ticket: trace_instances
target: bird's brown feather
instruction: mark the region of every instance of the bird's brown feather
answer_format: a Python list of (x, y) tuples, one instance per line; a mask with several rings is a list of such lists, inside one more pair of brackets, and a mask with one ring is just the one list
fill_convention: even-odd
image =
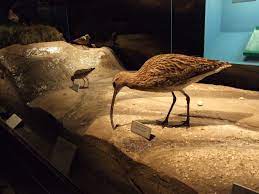
[(75, 71), (74, 75), (73, 75), (75, 78), (76, 80), (78, 78), (85, 77), (95, 69), (96, 68), (90, 68), (88, 69), (82, 69)]
[(143, 87), (142, 89), (146, 88), (150, 88), (150, 89), (161, 86), (165, 88), (173, 85), (182, 84), (186, 81), (196, 76), (205, 75), (209, 73), (213, 74), (218, 69), (223, 69), (231, 66), (229, 63), (215, 60), (210, 60), (205, 58), (188, 56), (179, 54), (164, 54), (158, 55), (153, 57), (146, 61), (139, 71), (134, 74), (135, 82), (138, 86)]

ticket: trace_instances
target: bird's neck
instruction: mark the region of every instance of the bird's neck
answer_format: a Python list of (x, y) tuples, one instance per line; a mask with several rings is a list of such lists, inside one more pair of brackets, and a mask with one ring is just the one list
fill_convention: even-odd
[(132, 89), (138, 89), (140, 85), (142, 85), (141, 79), (140, 78), (137, 74), (137, 72), (129, 72), (128, 71), (127, 76), (125, 76), (126, 81), (125, 79), (125, 81), (126, 85), (124, 85)]
[(122, 77), (123, 75), (123, 85), (127, 87), (131, 88), (132, 83), (133, 85), (134, 77), (134, 72), (128, 72), (124, 71)]

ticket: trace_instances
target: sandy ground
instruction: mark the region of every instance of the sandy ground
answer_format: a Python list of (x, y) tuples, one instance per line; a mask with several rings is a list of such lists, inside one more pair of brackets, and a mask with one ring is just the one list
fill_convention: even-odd
[[(74, 132), (83, 135), (91, 135), (109, 141), (131, 158), (152, 168), (165, 175), (176, 178), (191, 186), (200, 193), (229, 193), (233, 183), (239, 183), (259, 191), (259, 111), (259, 93), (220, 86), (198, 84), (190, 85), (186, 91), (191, 95), (191, 128), (173, 127), (185, 119), (186, 103), (185, 98), (177, 93), (177, 102), (170, 119), (170, 127), (163, 128), (156, 124), (156, 120), (161, 120), (165, 117), (172, 100), (170, 94), (147, 93), (128, 89), (123, 89), (116, 100), (114, 120), (122, 126), (113, 131), (110, 125), (109, 114), (110, 102), (112, 94), (112, 88), (109, 84), (110, 80), (93, 83), (89, 89), (83, 90), (78, 93), (68, 89), (51, 93), (36, 99), (32, 104), (49, 111), (63, 122), (65, 126)], [(152, 133), (155, 137), (150, 141), (130, 132), (132, 120), (138, 120), (152, 128)], [(198, 106), (201, 101), (203, 106)]]
[[(259, 93), (227, 87), (201, 84), (194, 84), (185, 89), (191, 97), (191, 128), (173, 127), (185, 119), (186, 111), (186, 102), (184, 97), (177, 93), (177, 101), (170, 118), (170, 126), (165, 128), (156, 124), (156, 120), (164, 119), (173, 99), (170, 94), (151, 93), (131, 90), (126, 88), (121, 91), (117, 98), (115, 108), (114, 121), (122, 126), (113, 131), (110, 125), (109, 112), (113, 90), (111, 82), (113, 75), (119, 70), (118, 63), (108, 49), (82, 50), (62, 42), (35, 44), (36, 50), (31, 45), (27, 48), (14, 46), (21, 54), (12, 58), (14, 51), (10, 48), (1, 53), (10, 52), (10, 57), (5, 56), (0, 59), (6, 62), (6, 68), (20, 76), (24, 84), (20, 87), (16, 79), (7, 83), (1, 80), (0, 84), (1, 88), (0, 96), (9, 97), (8, 92), (14, 93), (10, 83), (16, 83), (20, 94), (24, 94), (24, 99), (30, 99), (29, 93), (33, 93), (37, 97), (28, 104), (32, 107), (40, 107), (55, 116), (70, 131), (81, 136), (90, 135), (109, 142), (135, 161), (143, 164), (168, 177), (174, 177), (192, 187), (200, 193), (218, 193), (222, 194), (229, 193), (233, 183), (238, 183), (259, 191)], [(82, 68), (89, 60), (91, 66), (95, 66), (96, 70), (90, 75), (90, 87), (77, 93), (69, 88), (70, 82), (69, 77), (74, 69)], [(131, 124), (132, 120), (138, 120), (152, 128), (153, 139), (149, 141), (131, 132)], [(19, 66), (30, 64), (26, 67), (31, 71), (19, 73), (18, 68), (9, 67), (8, 62), (16, 61), (18, 57)], [(44, 70), (39, 78), (29, 77), (31, 73), (38, 68), (37, 63)], [(56, 47), (63, 52), (49, 54), (48, 47)], [(38, 83), (40, 85), (43, 78), (43, 86), (47, 85), (44, 90), (33, 89)], [(80, 64), (71, 69), (71, 64), (75, 60)], [(57, 71), (61, 81), (52, 82), (57, 76)], [(47, 64), (53, 64), (53, 60), (56, 64), (54, 69)], [(22, 56), (30, 51), (34, 52), (28, 56)]]

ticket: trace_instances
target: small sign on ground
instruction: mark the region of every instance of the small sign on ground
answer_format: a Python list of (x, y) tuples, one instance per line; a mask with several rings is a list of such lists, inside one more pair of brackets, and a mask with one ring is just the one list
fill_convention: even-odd
[(143, 124), (137, 121), (132, 121), (131, 128), (131, 130), (132, 132), (137, 134), (149, 140), (151, 139), (151, 128), (146, 126)]
[(232, 192), (231, 194), (259, 194), (259, 192), (253, 190), (238, 184), (234, 184), (233, 183)]
[(19, 125), (21, 123), (22, 119), (18, 116), (16, 114), (12, 114), (11, 117), (10, 117), (6, 120), (6, 124), (12, 129), (13, 129)]
[(73, 84), (70, 88), (76, 92), (79, 92), (80, 86), (79, 84)]
[(51, 156), (51, 163), (61, 172), (65, 175), (69, 175), (70, 170), (73, 159), (77, 149), (77, 146), (61, 137), (58, 137), (57, 141)]

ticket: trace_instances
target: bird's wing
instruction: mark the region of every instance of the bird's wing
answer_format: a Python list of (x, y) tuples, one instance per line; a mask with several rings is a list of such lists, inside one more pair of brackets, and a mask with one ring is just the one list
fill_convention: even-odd
[(143, 81), (146, 79), (153, 80), (153, 84), (158, 85), (161, 83), (168, 85), (170, 85), (190, 79), (190, 78), (214, 71), (219, 68), (225, 68), (231, 65), (229, 63), (206, 59), (207, 58), (195, 57), (177, 54), (161, 54), (163, 55), (158, 55), (149, 59), (149, 60), (145, 62), (141, 69), (138, 71), (138, 75), (139, 79), (143, 79)]
[(96, 68), (90, 68), (86, 69), (80, 69), (76, 71), (75, 71), (74, 75), (78, 76), (82, 76), (85, 75), (86, 76), (87, 75), (95, 69)]
[(89, 70), (87, 69), (82, 69), (75, 71), (74, 75), (77, 76), (86, 76), (89, 72)]

